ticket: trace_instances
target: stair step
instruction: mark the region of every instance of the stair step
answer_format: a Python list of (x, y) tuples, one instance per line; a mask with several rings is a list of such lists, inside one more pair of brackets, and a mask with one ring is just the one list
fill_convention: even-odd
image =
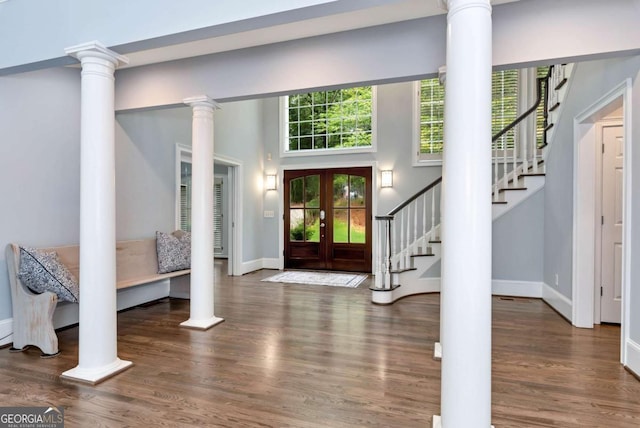
[(556, 102), (553, 106), (550, 107), (548, 111), (551, 112), (555, 110), (560, 106), (560, 102)]
[(432, 243), (442, 243), (442, 241), (440, 240), (430, 240), (427, 242)]
[(507, 201), (492, 201), (492, 204), (507, 204)]
[(544, 130), (545, 132), (551, 129), (554, 125), (553, 123), (549, 124), (544, 128)]
[(409, 257), (431, 257), (436, 255), (432, 253), (433, 254), (414, 254)]
[(518, 190), (518, 191), (523, 190), (527, 190), (527, 188), (525, 187), (514, 187), (512, 188), (502, 188), (498, 190), (499, 193), (507, 191)]
[(521, 177), (529, 177), (540, 176), (544, 176), (547, 174), (543, 173), (523, 173), (525, 174), (520, 174)]
[(373, 291), (389, 292), (394, 290), (400, 287), (402, 285), (398, 284), (394, 284), (389, 288), (383, 288), (369, 287), (370, 290)]
[(417, 270), (417, 268), (406, 268), (402, 269), (392, 270), (389, 272), (392, 274), (400, 274), (405, 272)]

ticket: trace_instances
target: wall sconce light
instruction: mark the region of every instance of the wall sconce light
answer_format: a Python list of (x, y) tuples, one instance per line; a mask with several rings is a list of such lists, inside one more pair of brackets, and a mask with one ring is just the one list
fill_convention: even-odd
[(393, 171), (391, 170), (382, 170), (381, 173), (381, 187), (384, 188), (389, 188), (393, 187)]
[(269, 191), (270, 190), (276, 190), (277, 188), (277, 176), (274, 174), (268, 174), (266, 175), (265, 186), (265, 190)]

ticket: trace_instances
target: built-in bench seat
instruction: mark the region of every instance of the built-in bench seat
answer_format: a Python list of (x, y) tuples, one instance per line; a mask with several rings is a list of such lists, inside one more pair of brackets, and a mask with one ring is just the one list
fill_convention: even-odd
[[(9, 244), (6, 249), (6, 257), (11, 288), (13, 317), (13, 350), (22, 350), (30, 346), (38, 346), (45, 356), (55, 355), (59, 352), (57, 336), (54, 329), (53, 320), (53, 315), (58, 302), (58, 296), (50, 291), (39, 294), (33, 292), (21, 282), (18, 276), (20, 265), (20, 247), (15, 244)], [(132, 287), (190, 274), (190, 270), (182, 270), (158, 275), (158, 264), (155, 238), (139, 240), (119, 241), (116, 245), (116, 289), (120, 290)], [(68, 269), (72, 273), (79, 279), (79, 245), (58, 247), (40, 248), (45, 251), (55, 251), (58, 255), (59, 259)], [(82, 299), (82, 288), (79, 295)]]

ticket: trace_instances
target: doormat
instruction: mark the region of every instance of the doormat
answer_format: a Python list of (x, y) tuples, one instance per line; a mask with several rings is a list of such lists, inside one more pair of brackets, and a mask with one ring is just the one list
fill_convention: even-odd
[(285, 271), (261, 280), (267, 282), (294, 283), (299, 284), (320, 285), (355, 288), (367, 278), (367, 275), (361, 274), (340, 273), (326, 272), (292, 271)]

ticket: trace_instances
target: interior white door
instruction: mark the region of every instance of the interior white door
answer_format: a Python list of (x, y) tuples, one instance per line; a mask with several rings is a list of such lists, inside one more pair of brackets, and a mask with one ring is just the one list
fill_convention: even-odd
[(623, 156), (623, 127), (619, 125), (611, 126), (602, 126), (603, 153), (602, 158), (602, 212), (601, 267), (601, 322), (621, 323), (622, 275), (622, 240)]

